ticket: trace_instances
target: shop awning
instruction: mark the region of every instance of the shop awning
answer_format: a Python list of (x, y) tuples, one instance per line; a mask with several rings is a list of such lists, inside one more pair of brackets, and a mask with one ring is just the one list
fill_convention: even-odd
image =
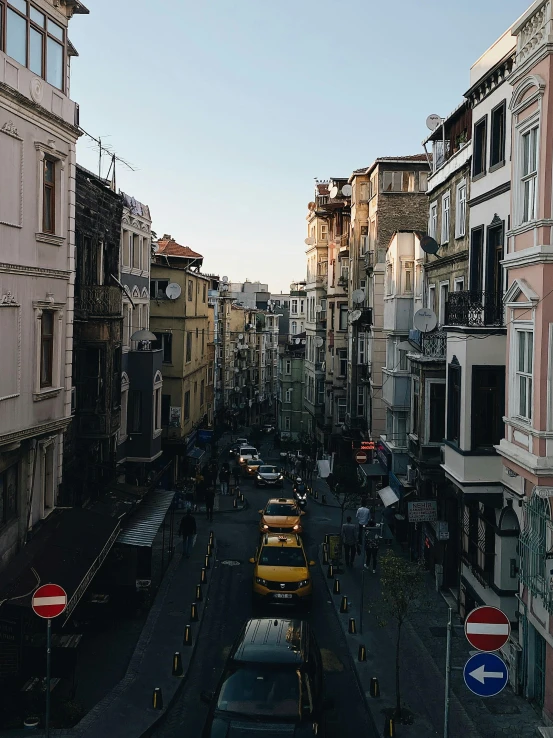
[(399, 501), (399, 498), (394, 490), (389, 486), (388, 486), (378, 491), (378, 495), (379, 495), (385, 507), (387, 507)]
[(380, 463), (372, 463), (370, 464), (365, 464), (359, 465), (359, 468), (363, 473), (366, 477), (378, 477), (386, 475), (388, 472), (384, 470)]
[(199, 448), (195, 447), (188, 451), (187, 456), (189, 458), (200, 460), (203, 456), (205, 453), (205, 451)]
[(129, 519), (124, 530), (120, 532), (116, 543), (127, 545), (143, 547), (151, 547), (162, 524), (174, 497), (174, 491), (157, 490), (151, 493), (136, 512)]
[(45, 522), (35, 536), (0, 574), (0, 603), (12, 606), (30, 607), (32, 594), (39, 584), (56, 583), (63, 587), (68, 595), (68, 604), (63, 616), (65, 624), (108, 554), (116, 539), (120, 524), (119, 520), (83, 508), (74, 508), (69, 510), (55, 510)]

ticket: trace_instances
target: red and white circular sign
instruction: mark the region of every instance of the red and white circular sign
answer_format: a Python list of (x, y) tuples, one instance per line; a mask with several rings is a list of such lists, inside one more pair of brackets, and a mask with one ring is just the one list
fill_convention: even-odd
[(368, 459), (367, 453), (365, 451), (359, 450), (360, 451), (356, 451), (355, 456), (354, 455), (355, 461), (359, 464), (366, 464)]
[(32, 599), (32, 609), (39, 617), (47, 619), (54, 618), (62, 614), (66, 608), (67, 604), (67, 595), (65, 591), (61, 586), (54, 584), (47, 584), (38, 588), (35, 592)]
[(465, 634), (470, 644), (476, 649), (486, 652), (496, 651), (502, 647), (508, 640), (511, 626), (508, 617), (500, 609), (489, 606), (481, 606), (471, 611), (465, 622)]

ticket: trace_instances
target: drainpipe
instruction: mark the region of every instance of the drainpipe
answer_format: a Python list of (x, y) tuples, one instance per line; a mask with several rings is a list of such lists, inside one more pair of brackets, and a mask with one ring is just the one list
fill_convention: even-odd
[(32, 439), (30, 445), (31, 452), (34, 451), (31, 479), (31, 484), (28, 497), (27, 516), (25, 533), (24, 538), (24, 545), (27, 545), (29, 534), (29, 528), (31, 517), (34, 492), (38, 451), (38, 443), (37, 439)]

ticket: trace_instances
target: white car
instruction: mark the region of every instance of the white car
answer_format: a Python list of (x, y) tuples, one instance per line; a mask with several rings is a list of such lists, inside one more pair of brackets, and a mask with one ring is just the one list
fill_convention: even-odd
[(239, 457), (239, 452), (241, 447), (249, 445), (249, 441), (245, 438), (238, 438), (231, 446), (229, 452), (231, 457)]
[(257, 448), (250, 446), (243, 446), (239, 448), (238, 457), (238, 464), (243, 467), (247, 462), (249, 460), (258, 458), (259, 454)]
[(284, 476), (276, 466), (270, 465), (261, 465), (257, 471), (256, 482), (256, 487), (267, 486), (275, 486), (282, 487)]

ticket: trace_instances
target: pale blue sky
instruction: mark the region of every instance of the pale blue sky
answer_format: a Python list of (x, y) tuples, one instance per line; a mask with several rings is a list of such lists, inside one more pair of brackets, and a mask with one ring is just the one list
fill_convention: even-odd
[[(82, 127), (94, 135), (106, 136), (105, 142), (136, 167), (135, 173), (118, 166), (118, 186), (150, 206), (157, 234), (171, 233), (177, 241), (205, 255), (204, 270), (238, 281), (246, 278), (268, 282), (272, 291), (288, 290), (290, 282), (305, 275), (305, 217), (316, 177), (346, 176), (380, 156), (420, 153), (428, 113), (447, 114), (458, 104), (469, 85), (469, 66), (527, 9), (531, 0), (347, 0), (195, 0), (89, 0), (90, 15), (73, 17), (69, 36), (81, 55), (72, 61), (72, 96), (80, 105)], [(96, 171), (97, 155), (85, 137), (78, 145), (78, 162)]]

